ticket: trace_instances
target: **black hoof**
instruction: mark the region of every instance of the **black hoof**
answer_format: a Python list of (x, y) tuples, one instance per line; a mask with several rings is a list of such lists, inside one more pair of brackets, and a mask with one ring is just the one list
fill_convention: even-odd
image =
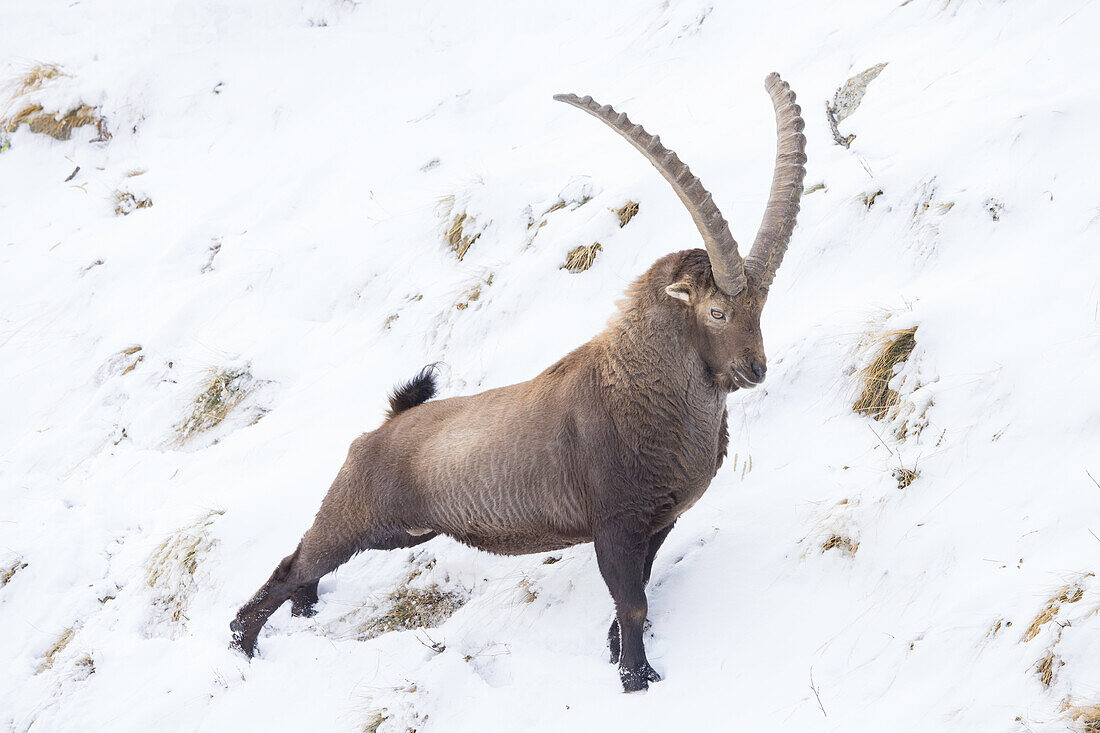
[(239, 620), (235, 619), (230, 623), (230, 629), (232, 633), (232, 640), (230, 648), (235, 649), (241, 652), (250, 660), (254, 657), (255, 640), (245, 641), (244, 628)]
[(647, 690), (649, 686), (649, 682), (657, 682), (661, 680), (660, 675), (647, 663), (641, 667), (636, 669), (625, 669), (620, 667), (620, 676), (625, 693)]
[(607, 643), (610, 654), (610, 663), (615, 665), (619, 664), (621, 649), (620, 634), (617, 620), (613, 620), (608, 632)]

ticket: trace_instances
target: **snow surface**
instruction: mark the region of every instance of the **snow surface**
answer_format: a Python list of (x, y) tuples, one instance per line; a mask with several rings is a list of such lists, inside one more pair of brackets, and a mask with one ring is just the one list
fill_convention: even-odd
[[(34, 94), (48, 110), (95, 104), (109, 121), (109, 143), (82, 127), (65, 143), (20, 129), (0, 159), (0, 568), (20, 568), (0, 590), (0, 728), (15, 731), (362, 730), (383, 718), (378, 731), (801, 730), (1039, 731), (1073, 729), (1072, 708), (1100, 701), (1100, 484), (1100, 324), (1100, 188), (1096, 180), (1100, 3), (955, 0), (875, 2), (441, 2), (34, 0), (0, 10), (0, 73), (13, 81), (36, 62), (58, 63), (67, 74)], [(440, 538), (413, 550), (362, 554), (322, 581), (318, 616), (296, 620), (284, 606), (266, 627), (251, 665), (228, 649), (228, 622), (306, 529), (352, 438), (380, 423), (389, 387), (431, 361), (443, 361), (444, 397), (525, 380), (601, 329), (625, 286), (663, 253), (699, 245), (690, 217), (646, 160), (592, 119), (550, 98), (556, 92), (591, 94), (660, 133), (710, 187), (744, 248), (751, 241), (767, 195), (774, 152), (774, 118), (761, 80), (778, 69), (796, 90), (807, 120), (809, 193), (763, 318), (770, 370), (764, 388), (730, 395), (731, 455), (702, 501), (682, 518), (658, 557), (650, 590), (649, 660), (665, 678), (644, 694), (624, 695), (603, 646), (612, 606), (588, 545), (547, 556), (497, 558)], [(889, 425), (851, 412), (868, 336), (917, 324), (917, 348), (895, 381), (908, 408)], [(439, 627), (355, 640), (358, 620), (414, 571), (417, 588), (436, 584), (469, 600)], [(214, 370), (248, 370), (253, 392), (220, 426), (181, 446), (174, 438)], [(841, 132), (858, 135), (848, 151), (832, 143), (824, 105), (849, 76), (888, 61)], [(444, 242), (452, 212), (467, 212), (478, 238), (460, 263)], [(593, 269), (578, 275), (559, 269), (573, 246), (602, 243)], [(150, 586), (147, 573), (161, 546), (193, 557)], [(152, 199), (153, 207), (115, 217), (114, 191)], [(612, 209), (637, 200), (641, 212), (622, 230)], [(832, 535), (851, 538), (857, 551), (821, 548)], [(1026, 631), (1053, 598), (1058, 609), (1031, 635)], [(920, 473), (903, 491), (892, 472), (902, 466)], [(563, 199), (532, 242), (530, 223)], [(1036, 671), (1053, 652), (1049, 687)]]

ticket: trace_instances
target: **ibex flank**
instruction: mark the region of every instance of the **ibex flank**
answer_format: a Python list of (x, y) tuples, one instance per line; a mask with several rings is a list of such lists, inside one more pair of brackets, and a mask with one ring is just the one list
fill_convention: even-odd
[(645, 592), (655, 555), (679, 516), (702, 497), (728, 451), (726, 395), (762, 383), (767, 372), (759, 316), (788, 244), (799, 208), (806, 157), (803, 119), (790, 86), (773, 73), (765, 81), (777, 119), (778, 147), (769, 201), (749, 256), (743, 260), (728, 225), (699, 178), (655, 137), (610, 107), (571, 94), (554, 97), (595, 116), (632, 144), (667, 180), (692, 216), (706, 247), (666, 254), (631, 285), (605, 330), (529, 381), (473, 395), (432, 401), (436, 377), (429, 367), (393, 393), (388, 418), (380, 428), (355, 439), (308, 532), (231, 623), (234, 643), (250, 658), (267, 618), (289, 598), (294, 615), (313, 615), (319, 579), (361, 551), (411, 547), (442, 534), (483, 550), (504, 554), (537, 553), (591, 541), (616, 610), (607, 641), (625, 691), (641, 690), (661, 678), (647, 661), (642, 636), (648, 608)]

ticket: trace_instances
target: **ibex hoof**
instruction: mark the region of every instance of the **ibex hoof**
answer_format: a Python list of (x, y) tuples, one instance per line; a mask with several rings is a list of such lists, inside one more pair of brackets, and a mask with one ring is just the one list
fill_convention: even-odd
[(232, 633), (232, 641), (229, 648), (242, 652), (249, 660), (253, 659), (255, 642), (247, 643), (244, 638), (244, 627), (238, 619), (234, 619), (230, 624), (230, 629)]
[(627, 669), (620, 667), (620, 676), (625, 693), (647, 690), (649, 686), (649, 682), (656, 682), (661, 680), (661, 676), (647, 663), (641, 667), (634, 669)]

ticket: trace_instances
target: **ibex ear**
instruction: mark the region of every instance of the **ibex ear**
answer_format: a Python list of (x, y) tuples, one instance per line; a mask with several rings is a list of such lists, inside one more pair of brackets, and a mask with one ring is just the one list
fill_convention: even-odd
[(672, 297), (683, 301), (689, 303), (691, 302), (691, 288), (689, 283), (685, 281), (680, 281), (665, 287), (666, 294)]

